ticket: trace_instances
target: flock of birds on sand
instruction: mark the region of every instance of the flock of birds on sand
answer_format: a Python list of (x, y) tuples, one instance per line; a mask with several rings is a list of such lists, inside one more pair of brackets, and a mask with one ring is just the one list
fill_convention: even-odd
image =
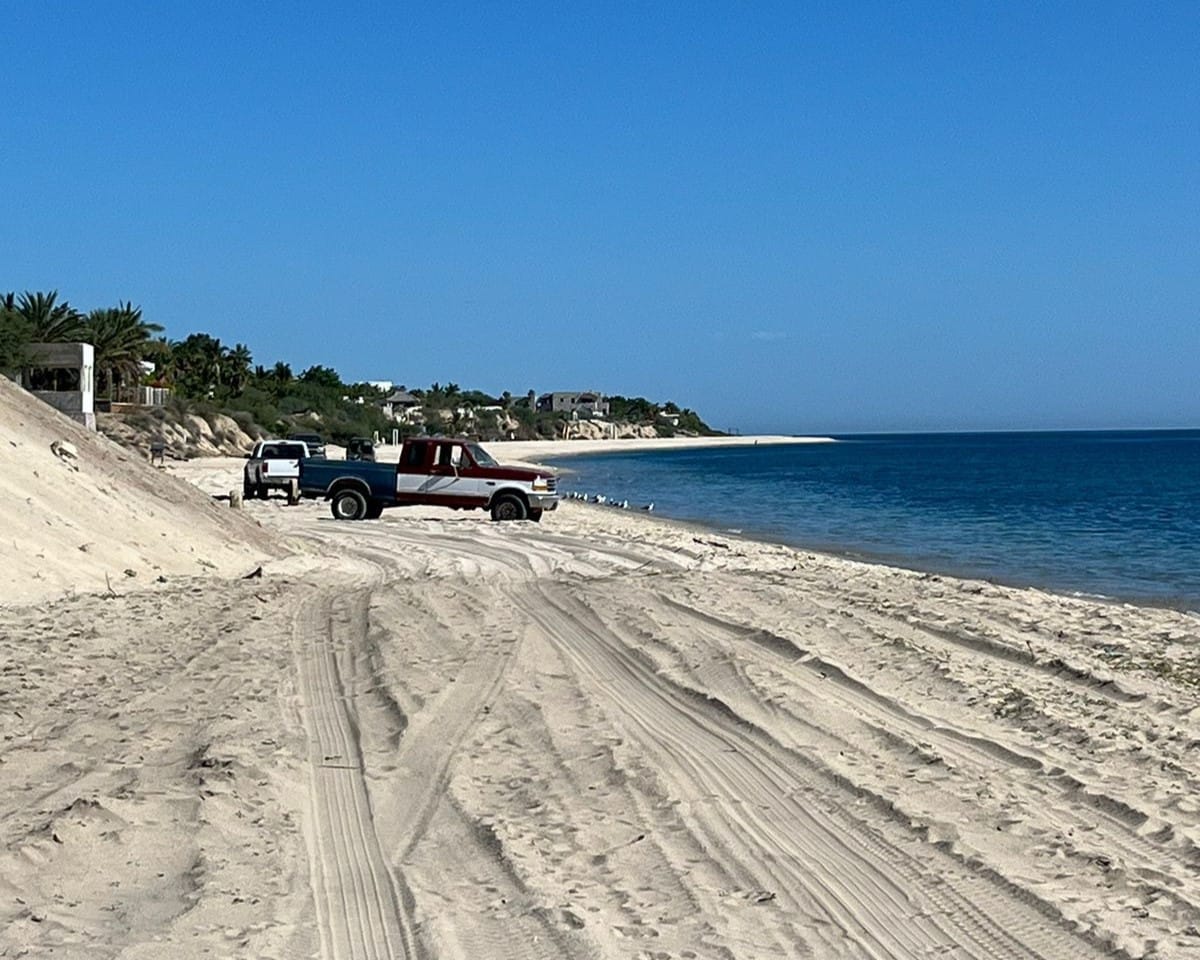
[[(630, 509), (630, 503), (627, 499), (621, 500), (613, 499), (601, 494), (589, 494), (572, 491), (566, 493), (566, 498), (596, 504), (605, 505), (622, 509)], [(637, 507), (644, 511), (654, 511), (654, 502)]]

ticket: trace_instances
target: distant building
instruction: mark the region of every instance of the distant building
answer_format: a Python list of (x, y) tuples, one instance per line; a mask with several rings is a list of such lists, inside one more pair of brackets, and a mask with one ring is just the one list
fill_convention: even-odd
[(96, 430), (94, 368), (94, 346), (87, 343), (36, 343), (29, 346), (31, 365), (20, 372), (17, 379), (20, 384), (40, 399), (90, 429)]
[(541, 395), (536, 402), (536, 408), (539, 412), (572, 413), (582, 413), (603, 417), (609, 414), (609, 405), (601, 393), (589, 391), (573, 391), (571, 392), (553, 392)]
[(421, 400), (405, 390), (403, 386), (388, 395), (378, 402), (385, 417), (400, 422), (409, 422), (412, 418), (413, 412), (422, 406)]

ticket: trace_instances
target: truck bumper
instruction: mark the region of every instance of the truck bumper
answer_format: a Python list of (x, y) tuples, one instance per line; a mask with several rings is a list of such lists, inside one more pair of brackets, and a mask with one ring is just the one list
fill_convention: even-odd
[(530, 493), (527, 496), (530, 510), (535, 510), (552, 511), (556, 509), (560, 499), (556, 493)]

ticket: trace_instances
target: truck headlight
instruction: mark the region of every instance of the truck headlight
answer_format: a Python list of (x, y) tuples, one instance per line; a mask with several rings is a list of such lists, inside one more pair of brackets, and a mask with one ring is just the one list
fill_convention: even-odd
[(535, 492), (548, 492), (550, 488), (548, 479), (539, 477), (534, 480), (532, 484), (532, 490)]

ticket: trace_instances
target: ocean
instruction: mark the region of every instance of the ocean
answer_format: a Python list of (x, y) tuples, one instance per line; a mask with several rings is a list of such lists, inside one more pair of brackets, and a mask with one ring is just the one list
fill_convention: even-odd
[(1200, 430), (879, 435), (840, 436), (837, 443), (704, 449), (569, 457), (557, 462), (565, 472), (561, 489), (628, 502), (632, 510), (653, 502), (655, 513), (749, 536), (919, 570), (1200, 611)]

